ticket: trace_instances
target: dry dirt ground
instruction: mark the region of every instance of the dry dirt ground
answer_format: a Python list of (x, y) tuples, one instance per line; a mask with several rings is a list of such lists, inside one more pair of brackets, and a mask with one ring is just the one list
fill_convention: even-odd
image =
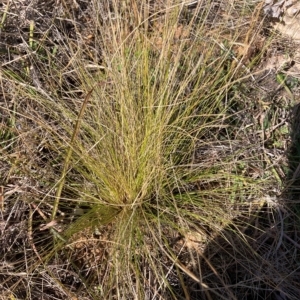
[[(280, 201), (299, 203), (297, 188), (299, 181), (300, 146), (299, 123), (300, 83), (300, 46), (297, 42), (298, 37), (281, 36), (274, 32), (273, 25), (280, 31), (292, 31), (285, 25), (298, 24), (297, 13), (283, 10), (279, 18), (265, 17), (261, 11), (260, 19), (265, 18), (264, 25), (250, 49), (238, 48), (237, 51), (245, 52), (245, 64), (259, 52), (268, 38), (274, 34), (273, 40), (263, 57), (252, 69), (254, 78), (242, 84), (246, 97), (231, 111), (242, 125), (245, 144), (256, 144), (257, 136), (265, 135), (259, 149), (249, 149), (249, 158), (253, 157), (264, 148), (263, 161), (269, 161), (268, 168), (276, 173), (278, 184), (263, 203), (254, 203), (257, 207), (257, 214), (246, 220), (247, 214), (237, 218), (235, 225), (249, 237), (249, 245), (264, 257), (267, 263), (257, 270), (254, 262), (244, 261), (245, 253), (235, 253), (225, 241), (225, 237), (237, 245), (243, 241), (231, 236), (231, 228), (224, 228), (223, 237), (217, 237), (208, 245), (202, 245), (195, 231), (188, 237), (175, 236), (170, 243), (176, 249), (181, 249), (184, 242), (187, 249), (179, 258), (192, 268), (196, 267), (189, 260), (189, 251), (201, 251), (208, 260), (199, 263), (208, 283), (231, 285), (238, 296), (243, 294), (243, 299), (272, 299), (280, 300), (299, 299), (300, 287), (300, 235), (295, 223), (300, 210), (294, 204), (280, 205)], [(7, 82), (1, 81), (0, 104), (0, 175), (0, 299), (93, 299), (97, 293), (97, 285), (92, 298), (87, 285), (104, 271), (101, 267), (95, 269), (106, 256), (106, 242), (112, 229), (108, 227), (100, 228), (98, 233), (87, 231), (73, 238), (76, 244), (71, 263), (67, 250), (50, 261), (46, 269), (37, 263), (37, 269), (33, 262), (41, 260), (40, 253), (46, 253), (51, 238), (42, 217), (51, 211), (45, 204), (37, 208), (31, 200), (49, 191), (48, 183), (43, 181), (43, 172), (47, 172), (47, 151), (29, 135), (32, 124), (25, 116), (25, 112), (35, 115), (34, 107), (16, 95)], [(72, 0), (58, 1), (28, 0), (0, 2), (1, 17), (5, 15), (0, 24), (0, 67), (11, 73), (27, 66), (31, 83), (36, 87), (43, 86), (43, 78), (39, 76), (39, 69), (33, 64), (34, 59), (30, 42), (30, 26), (34, 21), (34, 38), (45, 43), (48, 49), (59, 52), (62, 66), (67, 67), (68, 60), (59, 49), (65, 46), (65, 36), (70, 41), (81, 45), (83, 50), (90, 54), (86, 59), (87, 63), (101, 62), (101, 50), (94, 43), (95, 34), (91, 21), (92, 10), (88, 0)], [(265, 288), (253, 298), (253, 293), (247, 296), (248, 288), (235, 291), (233, 287), (242, 281), (253, 280), (253, 273)], [(246, 170), (254, 179), (266, 170), (260, 162), (254, 161), (252, 167)], [(70, 75), (69, 86), (62, 89), (62, 98), (70, 87), (75, 90), (77, 80)], [(197, 293), (198, 283), (190, 282), (193, 298), (201, 297)], [(278, 268), (286, 275), (286, 279), (276, 278)], [(179, 280), (170, 274), (169, 280), (176, 286)], [(209, 264), (219, 265), (215, 272), (211, 272)], [(18, 118), (7, 111), (20, 111)], [(36, 149), (41, 149), (34, 163), (31, 156), (36, 157)], [(266, 131), (260, 130), (260, 124), (267, 124)], [(61, 226), (71, 221), (64, 219)], [(289, 228), (282, 229), (283, 223)], [(59, 283), (52, 278), (59, 278)]]

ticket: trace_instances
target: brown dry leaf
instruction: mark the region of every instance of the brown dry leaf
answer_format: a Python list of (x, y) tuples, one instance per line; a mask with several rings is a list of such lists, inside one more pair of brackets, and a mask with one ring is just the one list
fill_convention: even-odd
[(206, 240), (206, 237), (202, 234), (196, 231), (192, 231), (194, 232), (190, 232), (185, 235), (185, 244), (188, 249), (193, 249), (197, 250), (199, 247), (199, 243), (200, 243)]
[(264, 13), (274, 18), (280, 18), (281, 15), (294, 4), (298, 1), (296, 0), (265, 0)]
[(284, 24), (280, 23), (278, 23), (273, 27), (277, 30), (282, 34), (293, 39), (294, 41), (299, 42), (300, 42), (300, 17), (295, 18), (287, 17), (289, 16), (284, 16), (283, 18)]
[(264, 9), (265, 13), (278, 20), (274, 25), (274, 28), (284, 35), (291, 38), (296, 41), (300, 41), (300, 2), (293, 0), (282, 0), (280, 1), (266, 0)]
[(280, 53), (275, 53), (277, 54), (273, 54), (266, 62), (264, 66), (265, 69), (268, 70), (275, 70), (277, 71), (283, 68), (284, 66), (289, 65), (291, 64), (292, 60), (291, 58), (285, 55)]

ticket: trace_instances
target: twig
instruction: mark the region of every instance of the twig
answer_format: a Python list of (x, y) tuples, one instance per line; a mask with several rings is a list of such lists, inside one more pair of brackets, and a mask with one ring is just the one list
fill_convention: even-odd
[[(63, 166), (63, 168), (60, 179), (59, 180), (57, 189), (54, 202), (52, 211), (51, 220), (52, 221), (55, 219), (57, 211), (58, 211), (58, 207), (61, 196), (62, 190), (65, 182), (65, 178), (69, 168), (71, 158), (73, 151), (73, 145), (76, 138), (78, 134), (80, 126), (80, 123), (88, 102), (96, 86), (94, 86), (88, 93), (85, 98), (82, 105), (76, 122), (74, 128), (69, 146)], [(98, 85), (102, 85), (108, 82), (102, 81), (97, 84)]]
[(0, 211), (2, 212), (4, 209), (4, 187), (2, 186), (0, 186)]
[(70, 164), (70, 160), (73, 152), (73, 144), (78, 134), (80, 125), (80, 122), (84, 112), (87, 105), (87, 103), (94, 89), (94, 86), (88, 93), (85, 98), (82, 105), (76, 122), (75, 125), (71, 139), (68, 151), (63, 165), (63, 169), (61, 175), (57, 189), (54, 202), (52, 211), (51, 220), (55, 219), (63, 187), (65, 182), (65, 178)]
[(31, 205), (29, 205), (29, 210), (28, 227), (28, 239), (31, 246), (34, 252), (40, 261), (42, 264), (43, 262), (43, 261), (38, 252), (34, 244), (32, 232), (32, 223), (33, 211)]

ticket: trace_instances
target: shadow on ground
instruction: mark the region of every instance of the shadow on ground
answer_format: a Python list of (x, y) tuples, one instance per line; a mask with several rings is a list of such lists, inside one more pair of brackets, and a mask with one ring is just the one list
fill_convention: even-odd
[(209, 244), (199, 259), (201, 267), (197, 270), (193, 270), (202, 280), (202, 284), (197, 284), (191, 287), (191, 299), (243, 299), (298, 300), (300, 293), (300, 221), (300, 103), (291, 110), (291, 140), (289, 150), (287, 154), (289, 170), (285, 182), (284, 190), (280, 196), (266, 196), (264, 205), (255, 211), (247, 212), (234, 220), (232, 225), (224, 229), (222, 233)]

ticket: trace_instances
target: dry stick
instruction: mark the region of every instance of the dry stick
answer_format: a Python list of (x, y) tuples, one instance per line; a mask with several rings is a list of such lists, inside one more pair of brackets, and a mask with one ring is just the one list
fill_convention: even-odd
[(33, 211), (31, 205), (29, 205), (29, 210), (28, 227), (28, 239), (31, 246), (34, 252), (38, 258), (41, 263), (43, 263), (43, 261), (36, 248), (33, 240), (32, 225)]
[(95, 87), (93, 87), (88, 93), (85, 98), (84, 100), (78, 116), (77, 120), (75, 124), (74, 129), (69, 146), (69, 147), (63, 166), (63, 168), (57, 189), (54, 202), (52, 211), (51, 220), (52, 221), (55, 219), (58, 208), (59, 203), (61, 196), (62, 190), (65, 182), (65, 178), (70, 164), (70, 160), (73, 152), (73, 144), (77, 136), (79, 131), (80, 123), (82, 117), (88, 101)]
[(0, 186), (0, 211), (3, 212), (4, 208), (4, 186)]

